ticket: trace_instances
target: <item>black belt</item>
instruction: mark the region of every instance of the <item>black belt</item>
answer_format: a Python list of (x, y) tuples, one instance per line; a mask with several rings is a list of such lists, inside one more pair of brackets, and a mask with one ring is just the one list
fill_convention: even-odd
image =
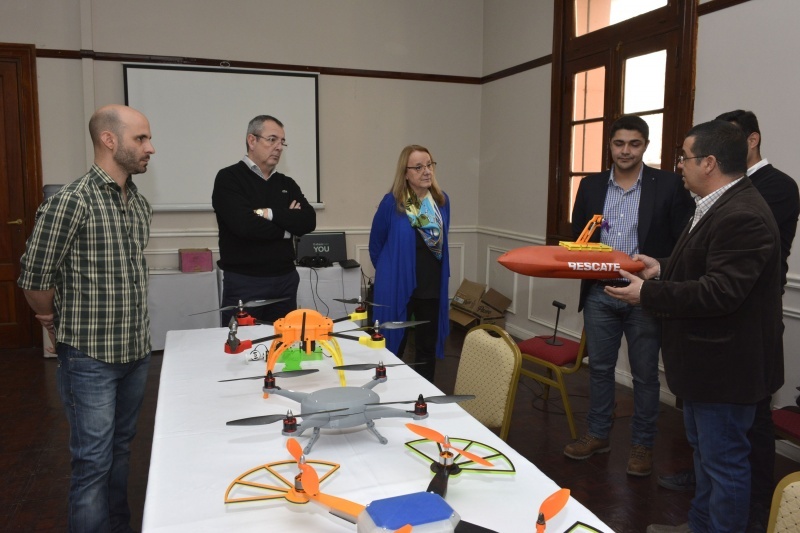
[(596, 280), (597, 285), (604, 287), (626, 287), (631, 283), (625, 279), (615, 279), (609, 280), (605, 279), (603, 280)]

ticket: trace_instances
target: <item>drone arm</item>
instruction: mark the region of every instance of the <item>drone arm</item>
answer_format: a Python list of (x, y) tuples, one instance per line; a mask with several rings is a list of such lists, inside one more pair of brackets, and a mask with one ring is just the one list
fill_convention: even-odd
[(332, 337), (336, 337), (354, 341), (359, 342), (360, 336), (355, 336), (343, 334), (341, 333), (331, 332), (329, 335)]
[(446, 497), (449, 475), (449, 469), (441, 466), (434, 476), (428, 486), (426, 492), (431, 492), (437, 494), (443, 498)]
[(428, 417), (428, 414), (422, 415), (417, 415), (412, 411), (408, 411), (390, 407), (380, 406), (367, 406), (365, 413), (366, 417), (372, 420), (375, 420), (383, 418), (411, 418), (417, 420), (423, 419)]
[(271, 394), (285, 397), (297, 402), (300, 403), (307, 397), (309, 393), (289, 390), (287, 389), (277, 389), (271, 390)]
[(384, 378), (373, 379), (369, 382), (362, 386), (361, 388), (368, 389), (373, 389), (377, 384), (386, 382), (389, 379), (386, 377), (382, 377)]
[(272, 335), (256, 339), (253, 339), (251, 342), (255, 344), (270, 341), (281, 337), (283, 335), (281, 334), (275, 334), (277, 335)]
[(340, 513), (352, 518), (353, 522), (355, 522), (360, 514), (365, 510), (364, 506), (348, 500), (322, 493), (318, 493), (314, 495), (306, 494), (312, 499), (336, 512), (335, 515)]

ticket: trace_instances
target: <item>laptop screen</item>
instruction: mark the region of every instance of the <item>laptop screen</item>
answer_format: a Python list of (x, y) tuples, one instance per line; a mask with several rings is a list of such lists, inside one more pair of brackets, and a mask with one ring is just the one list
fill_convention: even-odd
[(297, 260), (308, 257), (322, 256), (327, 258), (331, 263), (344, 261), (347, 257), (345, 234), (344, 232), (313, 232), (305, 235), (299, 238), (297, 245)]

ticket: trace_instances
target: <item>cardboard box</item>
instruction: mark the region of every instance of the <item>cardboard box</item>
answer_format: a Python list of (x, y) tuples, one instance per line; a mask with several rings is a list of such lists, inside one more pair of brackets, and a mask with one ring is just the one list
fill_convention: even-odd
[(201, 249), (179, 249), (179, 267), (181, 271), (185, 273), (198, 272), (209, 272), (213, 270), (212, 255), (211, 249), (206, 248)]
[(493, 324), (503, 328), (505, 324), (505, 312), (510, 304), (511, 300), (492, 288), (488, 288), (484, 285), (464, 279), (452, 301), (449, 313), (450, 320), (465, 328), (470, 328), (480, 324)]

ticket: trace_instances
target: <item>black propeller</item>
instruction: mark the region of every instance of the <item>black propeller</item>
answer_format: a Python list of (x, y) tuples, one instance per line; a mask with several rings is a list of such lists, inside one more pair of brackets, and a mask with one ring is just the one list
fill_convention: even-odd
[(385, 304), (380, 304), (369, 301), (363, 300), (360, 298), (341, 299), (337, 298), (333, 298), (333, 300), (347, 304), (363, 304), (373, 306), (384, 307), (388, 306)]
[(412, 363), (386, 364), (379, 363), (375, 364), (375, 363), (354, 364), (335, 366), (332, 368), (335, 370), (371, 370), (380, 367), (410, 366), (422, 364), (426, 364), (421, 362), (414, 362)]
[[(303, 369), (299, 370), (287, 371), (272, 372), (272, 377), (296, 377), (314, 373), (320, 371), (317, 369)], [(269, 376), (262, 375), (257, 376), (252, 376), (248, 377), (220, 380), (217, 382), (228, 382), (242, 380), (248, 380), (263, 379)]]
[(385, 322), (379, 325), (376, 320), (376, 324), (372, 326), (365, 326), (334, 333), (344, 333), (354, 331), (365, 331), (401, 329), (426, 323), (429, 321), (415, 321), (393, 322)]
[(270, 299), (254, 300), (243, 303), (240, 302), (238, 305), (232, 305), (216, 309), (195, 313), (188, 315), (189, 316), (193, 316), (206, 313), (222, 311), (234, 309), (240, 309), (264, 306), (283, 301), (288, 300), (288, 298), (282, 298), (278, 299)]
[[(474, 399), (476, 395), (441, 395), (437, 396), (426, 397), (422, 399), (426, 403), (440, 404), (457, 403), (463, 401)], [(402, 404), (414, 404), (419, 402), (419, 398), (415, 400), (373, 403), (369, 403), (364, 405), (379, 405)]]
[(250, 426), (270, 424), (284, 419), (288, 416), (303, 417), (319, 414), (338, 412), (347, 410), (347, 408), (340, 408), (338, 409), (328, 410), (292, 415), (293, 414), (268, 415), (252, 417), (230, 421), (227, 422), (226, 425), (233, 426)]

